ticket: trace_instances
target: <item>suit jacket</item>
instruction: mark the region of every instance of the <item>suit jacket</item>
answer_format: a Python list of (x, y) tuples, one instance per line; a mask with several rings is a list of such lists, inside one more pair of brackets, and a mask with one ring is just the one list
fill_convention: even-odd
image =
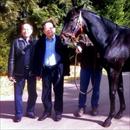
[(30, 48), (30, 59), (29, 63), (30, 75), (34, 75), (33, 71), (34, 69), (34, 65), (33, 67), (34, 61), (33, 62), (34, 58), (34, 53), (35, 49), (36, 41), (32, 40), (30, 40), (30, 44), (28, 45), (22, 37), (15, 39), (12, 44), (10, 50), (8, 62), (8, 76), (13, 76), (11, 77), (20, 76), (24, 76), (25, 63), (25, 59), (26, 53), (25, 53), (28, 48)]
[[(42, 35), (44, 36), (40, 37), (37, 43), (35, 54), (35, 61), (36, 59), (35, 66), (35, 73), (37, 76), (41, 76), (42, 72), (43, 64), (44, 56), (45, 56), (46, 40), (46, 36)], [(61, 61), (59, 62), (63, 63), (64, 67), (64, 76), (67, 75), (69, 75), (70, 70), (69, 67), (70, 63), (69, 60), (69, 56), (67, 50), (67, 46), (62, 44), (60, 37), (56, 35), (56, 42), (55, 47), (56, 53), (58, 53), (61, 57)]]

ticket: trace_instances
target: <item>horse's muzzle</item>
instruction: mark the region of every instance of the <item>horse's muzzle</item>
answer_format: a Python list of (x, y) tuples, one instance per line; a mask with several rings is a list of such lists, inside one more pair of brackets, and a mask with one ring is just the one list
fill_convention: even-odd
[(77, 40), (75, 36), (76, 35), (74, 35), (70, 33), (61, 33), (61, 36), (60, 34), (62, 41), (67, 41), (76, 42)]

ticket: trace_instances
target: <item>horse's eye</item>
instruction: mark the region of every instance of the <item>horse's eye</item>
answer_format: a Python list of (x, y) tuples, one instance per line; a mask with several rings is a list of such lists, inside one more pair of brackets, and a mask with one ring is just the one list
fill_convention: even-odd
[(69, 20), (72, 22), (75, 20), (71, 19)]

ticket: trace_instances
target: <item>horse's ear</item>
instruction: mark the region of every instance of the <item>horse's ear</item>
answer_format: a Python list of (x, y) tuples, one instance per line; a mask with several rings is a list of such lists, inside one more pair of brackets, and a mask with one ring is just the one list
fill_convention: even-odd
[(83, 4), (79, 6), (78, 6), (76, 10), (81, 10), (84, 6), (84, 4)]
[(72, 1), (72, 5), (73, 7), (77, 7), (77, 0), (70, 0)]

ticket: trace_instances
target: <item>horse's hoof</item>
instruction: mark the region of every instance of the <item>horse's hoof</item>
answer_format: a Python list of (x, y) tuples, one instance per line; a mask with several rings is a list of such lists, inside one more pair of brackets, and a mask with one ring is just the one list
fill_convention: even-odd
[(122, 113), (117, 113), (114, 118), (116, 119), (120, 119), (123, 115)]
[(104, 127), (109, 127), (111, 124), (111, 120), (105, 120), (102, 125)]

